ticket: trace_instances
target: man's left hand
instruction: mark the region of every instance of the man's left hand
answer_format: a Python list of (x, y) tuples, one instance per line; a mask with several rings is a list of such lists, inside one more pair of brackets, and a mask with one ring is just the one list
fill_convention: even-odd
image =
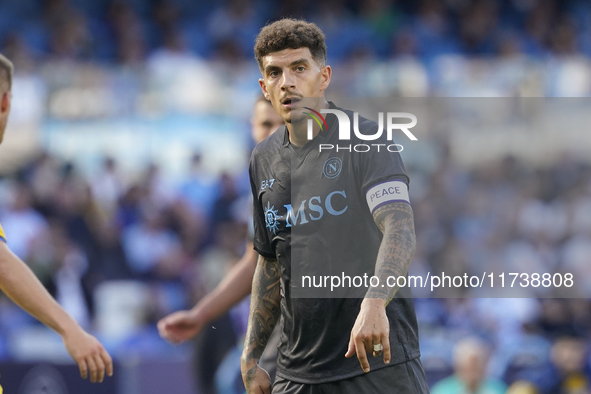
[(370, 372), (370, 367), (367, 354), (372, 353), (374, 357), (379, 356), (382, 351), (374, 351), (374, 345), (382, 344), (383, 349), (383, 355), (384, 363), (388, 364), (391, 359), (389, 336), (389, 321), (385, 311), (385, 300), (376, 298), (368, 298), (363, 300), (360, 311), (353, 328), (351, 334), (347, 352), (344, 356), (348, 358), (356, 353), (363, 371)]

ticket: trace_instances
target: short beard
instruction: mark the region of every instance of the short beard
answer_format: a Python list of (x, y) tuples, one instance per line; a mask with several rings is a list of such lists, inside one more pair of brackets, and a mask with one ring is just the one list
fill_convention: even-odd
[(286, 119), (286, 123), (295, 124), (297, 124), (305, 122), (308, 118), (301, 110), (297, 110), (299, 111), (291, 111), (291, 115), (287, 121)]

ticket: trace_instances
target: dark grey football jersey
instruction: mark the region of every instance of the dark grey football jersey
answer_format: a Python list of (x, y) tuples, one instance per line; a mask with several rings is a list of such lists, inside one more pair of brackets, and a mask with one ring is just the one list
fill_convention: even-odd
[[(346, 149), (319, 149), (321, 144), (340, 146), (337, 118), (331, 115), (326, 117), (328, 126), (302, 148), (297, 148), (290, 144), (288, 131), (285, 125), (256, 147), (251, 157), (250, 172), (254, 211), (254, 247), (262, 256), (278, 259), (281, 275), (281, 304), (282, 322), (277, 375), (296, 382), (313, 384), (343, 379), (364, 373), (356, 357), (345, 359), (345, 355), (351, 331), (360, 309), (360, 305), (367, 288), (341, 288), (329, 294), (327, 288), (306, 287), (302, 280), (302, 275), (373, 275), (378, 251), (382, 236), (373, 219), (367, 199), (368, 190), (375, 190), (376, 185), (395, 180), (408, 184), (409, 180), (399, 154), (395, 152), (356, 152)], [(408, 289), (401, 289), (394, 300), (385, 308), (390, 322), (391, 365), (407, 361), (419, 356), (418, 333), (412, 297)], [(375, 122), (359, 117), (359, 130), (364, 134), (374, 134), (378, 126)], [(384, 367), (383, 358), (369, 356), (372, 371)], [(338, 108), (331, 102), (329, 108), (343, 110), (353, 120), (353, 112)], [(392, 144), (384, 138), (373, 143)], [(354, 138), (350, 144), (366, 142)]]

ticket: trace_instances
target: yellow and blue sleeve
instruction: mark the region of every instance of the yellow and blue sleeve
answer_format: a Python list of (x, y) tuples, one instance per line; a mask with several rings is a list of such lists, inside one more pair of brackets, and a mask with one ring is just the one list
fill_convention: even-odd
[[(0, 240), (6, 242), (6, 238), (2, 227), (0, 224)], [(0, 394), (4, 393), (3, 392), (2, 386), (0, 384)]]

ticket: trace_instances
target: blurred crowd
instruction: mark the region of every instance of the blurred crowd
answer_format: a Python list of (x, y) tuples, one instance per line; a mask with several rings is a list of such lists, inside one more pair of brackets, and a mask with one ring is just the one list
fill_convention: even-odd
[[(586, 1), (531, 0), (311, 1), (226, 1), (211, 5), (200, 1), (7, 0), (0, 2), (0, 51), (15, 61), (14, 108), (5, 141), (20, 138), (12, 129), (32, 125), (42, 140), (49, 125), (134, 117), (150, 120), (168, 115), (225, 113), (245, 123), (258, 88), (259, 72), (252, 55), (253, 39), (264, 22), (283, 16), (304, 17), (319, 24), (326, 34), (330, 62), (335, 72), (330, 94), (350, 96), (588, 96), (591, 92), (591, 4)], [(115, 357), (125, 357), (130, 351), (159, 356), (175, 352), (159, 338), (153, 323), (169, 312), (189, 307), (214, 287), (243, 252), (248, 223), (248, 180), (243, 168), (231, 173), (209, 171), (202, 151), (191, 154), (183, 176), (171, 180), (156, 161), (131, 174), (121, 165), (127, 157), (107, 156), (92, 168), (81, 168), (78, 157), (64, 158), (41, 143), (42, 153), (18, 157), (19, 164), (0, 178), (0, 220), (13, 251), (25, 260), (61, 304), (83, 325), (95, 328)], [(444, 141), (430, 141), (436, 154), (427, 168), (408, 161), (418, 246), (412, 268), (416, 272), (510, 271), (515, 267), (528, 272), (571, 272), (582, 278), (591, 279), (591, 162), (567, 157), (539, 167), (515, 157), (500, 157), (482, 167), (468, 168), (455, 163)], [(489, 390), (483, 392), (591, 394), (591, 300), (535, 298), (507, 299), (416, 299), (423, 361), (431, 385), (441, 382), (434, 394), (457, 393), (458, 384)], [(197, 364), (203, 385), (213, 385), (213, 370), (244, 332), (244, 305), (215, 325), (215, 339), (199, 345)], [(10, 338), (37, 324), (0, 297), (0, 359), (19, 358), (21, 349), (13, 345)], [(165, 131), (174, 137), (174, 123)]]
[[(513, 157), (509, 156), (470, 170), (458, 167), (442, 148), (438, 169), (430, 175), (410, 170), (418, 184), (419, 193), (411, 194), (417, 231), (417, 250), (411, 269), (415, 274), (427, 271), (452, 275), (488, 272), (534, 272), (543, 273), (572, 272), (575, 278), (586, 284), (581, 298), (570, 299), (552, 298), (478, 298), (478, 289), (467, 289), (464, 299), (415, 299), (420, 326), (422, 358), (432, 384), (455, 370), (465, 381), (492, 378), (501, 383), (488, 391), (471, 391), (502, 393), (510, 385), (517, 382), (514, 393), (591, 393), (591, 356), (589, 347), (591, 336), (591, 304), (589, 289), (591, 274), (591, 164), (564, 157), (550, 167), (538, 168)], [(454, 352), (454, 345), (467, 337), (478, 337), (479, 344)], [(436, 393), (462, 392), (448, 380), (447, 389)], [(477, 354), (476, 359), (470, 360), (470, 348)], [(551, 293), (538, 292), (539, 297), (551, 297)]]
[[(160, 175), (157, 165), (150, 165), (135, 180), (129, 180), (120, 172), (114, 159), (106, 158), (96, 173), (88, 177), (81, 174), (73, 163), (62, 161), (44, 152), (11, 176), (1, 180), (0, 222), (7, 233), (11, 249), (30, 266), (48, 289), (77, 320), (89, 328), (94, 321), (103, 335), (120, 339), (151, 325), (166, 313), (190, 306), (217, 283), (227, 270), (244, 252), (248, 207), (243, 193), (228, 175), (214, 178), (201, 170), (201, 155), (195, 154), (191, 160), (191, 175), (179, 184), (171, 185)], [(123, 287), (107, 287), (99, 291), (101, 283), (125, 283), (130, 280), (140, 281), (147, 289), (126, 294), (140, 299), (134, 305), (135, 320), (122, 328), (107, 326), (126, 316), (105, 315), (109, 305), (120, 304), (127, 300), (112, 300), (109, 291), (116, 297)], [(31, 322), (19, 323), (23, 317), (6, 303), (0, 328), (5, 340)], [(160, 342), (155, 329), (150, 332), (154, 341)], [(12, 350), (5, 347), (4, 358)]]
[(158, 51), (189, 52), (201, 57), (231, 62), (252, 57), (252, 40), (263, 24), (283, 16), (302, 17), (315, 22), (325, 30), (331, 60), (369, 57), (386, 58), (394, 56), (411, 55), (428, 61), (443, 53), (494, 56), (500, 57), (522, 54), (538, 57), (553, 55), (591, 54), (588, 22), (591, 17), (591, 6), (586, 1), (528, 0), (455, 0), (387, 1), (333, 0), (309, 1), (229, 0), (215, 3), (181, 0), (123, 1), (101, 0), (92, 1), (60, 0), (7, 0), (2, 3), (0, 36), (10, 55), (14, 55), (25, 46), (30, 56), (128, 64), (140, 63)]
[(85, 0), (6, 0), (0, 3), (0, 48), (15, 64), (22, 92), (32, 104), (26, 115), (40, 107), (51, 117), (71, 119), (140, 114), (154, 116), (170, 112), (212, 112), (235, 107), (228, 99), (252, 98), (259, 72), (253, 57), (253, 39), (264, 24), (282, 16), (303, 17), (318, 24), (327, 33), (328, 63), (335, 67), (330, 94), (352, 96), (588, 96), (591, 92), (591, 65), (588, 58), (591, 53), (591, 5), (585, 0), (475, 0), (367, 1), (345, 0), (299, 1), (230, 0), (216, 3), (182, 0), (89, 1)]

